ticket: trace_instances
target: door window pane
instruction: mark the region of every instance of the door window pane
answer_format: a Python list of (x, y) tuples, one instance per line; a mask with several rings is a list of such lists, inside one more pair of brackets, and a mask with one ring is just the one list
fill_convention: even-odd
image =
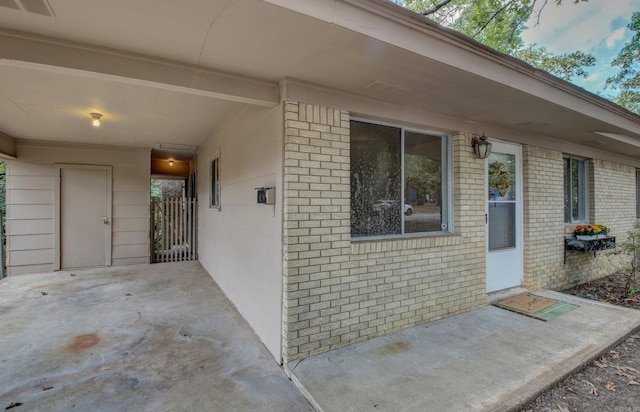
[(489, 251), (493, 251), (516, 247), (516, 156), (513, 154), (493, 152), (488, 159), (488, 221), (489, 225), (488, 232), (488, 245)]
[(489, 200), (496, 201), (516, 200), (516, 168), (515, 155), (511, 154), (497, 153), (493, 153), (489, 156), (488, 163), (488, 180), (489, 192), (488, 194)]
[(489, 231), (489, 251), (493, 251), (510, 248), (514, 248), (516, 245), (516, 204), (512, 202), (490, 202), (488, 207)]

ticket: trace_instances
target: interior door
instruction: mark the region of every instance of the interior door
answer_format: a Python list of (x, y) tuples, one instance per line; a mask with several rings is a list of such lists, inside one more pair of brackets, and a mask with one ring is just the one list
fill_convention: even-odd
[(103, 166), (69, 166), (60, 167), (59, 186), (60, 268), (64, 269), (85, 267), (106, 266), (111, 265), (111, 168)]
[(522, 205), (521, 145), (493, 142), (492, 147), (492, 152), (487, 161), (486, 167), (487, 173), (486, 185), (487, 201), (487, 254), (486, 258), (487, 270), (487, 291), (491, 292), (521, 285), (523, 276)]

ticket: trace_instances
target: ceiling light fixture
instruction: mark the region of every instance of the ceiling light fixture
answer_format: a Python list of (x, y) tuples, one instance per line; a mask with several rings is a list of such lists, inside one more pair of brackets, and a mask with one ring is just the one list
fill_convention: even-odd
[(98, 113), (90, 113), (91, 117), (93, 118), (93, 122), (92, 123), (94, 127), (99, 127), (100, 125), (100, 119), (102, 116), (102, 114)]

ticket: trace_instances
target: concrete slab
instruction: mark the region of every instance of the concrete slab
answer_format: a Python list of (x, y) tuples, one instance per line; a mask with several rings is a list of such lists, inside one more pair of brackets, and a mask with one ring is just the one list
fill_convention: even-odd
[(0, 282), (0, 406), (3, 410), (13, 402), (23, 403), (16, 411), (112, 411), (119, 410), (154, 411), (309, 411), (313, 409), (284, 373), (238, 313), (197, 262), (137, 266), (9, 277)]
[(288, 364), (288, 371), (317, 409), (328, 412), (373, 410), (380, 411), (506, 411), (521, 405), (550, 385), (555, 383), (640, 326), (640, 311), (604, 304), (550, 291), (540, 291), (539, 295), (579, 305), (578, 309), (546, 322), (491, 306), (439, 321), (412, 328)]

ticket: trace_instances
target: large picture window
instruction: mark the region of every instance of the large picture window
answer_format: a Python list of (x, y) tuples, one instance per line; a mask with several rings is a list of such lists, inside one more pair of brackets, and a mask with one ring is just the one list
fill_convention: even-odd
[(351, 121), (351, 233), (353, 237), (376, 236), (448, 231), (450, 226), (448, 209), (449, 205), (449, 191), (448, 187), (449, 141), (447, 136), (407, 130), (402, 128), (368, 123), (360, 121)]
[(220, 209), (220, 159), (218, 154), (211, 159), (210, 166), (210, 208)]
[(564, 158), (564, 179), (565, 191), (564, 189), (565, 219), (565, 223), (575, 223), (586, 222), (588, 219), (588, 166), (585, 160), (570, 158)]

